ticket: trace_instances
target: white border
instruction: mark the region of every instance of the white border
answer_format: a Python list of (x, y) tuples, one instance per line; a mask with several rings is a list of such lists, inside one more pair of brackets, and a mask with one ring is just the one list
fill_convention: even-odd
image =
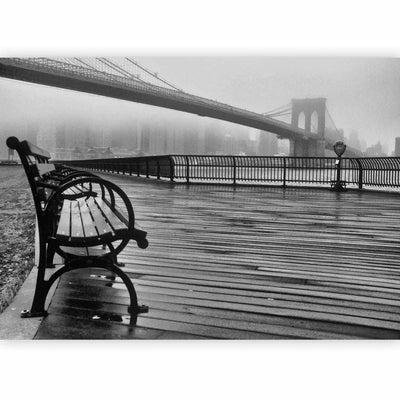
[[(320, 399), (390, 399), (398, 396), (397, 366), (400, 354), (398, 342), (159, 342), (92, 342), (0, 342), (1, 352), (0, 373), (3, 398), (58, 399), (85, 398), (120, 398), (124, 395), (141, 399)], [(323, 1), (311, 0), (295, 1), (281, 0), (277, 2), (265, 1), (204, 0), (196, 2), (174, 0), (162, 1), (138, 1), (71, 0), (67, 2), (17, 0), (13, 3), (2, 1), (0, 19), (0, 56), (67, 55), (186, 54), (224, 55), (228, 54), (368, 56), (400, 56), (399, 15), (395, 1)]]

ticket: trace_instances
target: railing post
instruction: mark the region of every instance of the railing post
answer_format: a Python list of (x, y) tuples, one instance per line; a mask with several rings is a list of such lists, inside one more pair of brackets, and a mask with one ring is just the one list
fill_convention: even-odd
[(236, 160), (235, 156), (232, 157), (233, 163), (233, 185), (236, 185)]
[(146, 178), (149, 178), (149, 161), (147, 157), (146, 162)]
[(359, 159), (355, 159), (356, 163), (357, 161), (359, 173), (358, 178), (358, 185), (359, 189), (362, 189), (363, 187), (363, 171), (361, 161), (360, 163)]
[(285, 189), (286, 185), (286, 176), (287, 162), (286, 162), (287, 160), (285, 156), (283, 159), (284, 163), (283, 164), (284, 169), (283, 167), (283, 186)]
[(160, 164), (159, 159), (156, 159), (157, 171), (157, 178), (159, 181), (160, 177)]
[(189, 184), (190, 182), (190, 174), (189, 157), (187, 156), (185, 156), (186, 162), (186, 183)]
[(173, 182), (174, 180), (174, 174), (175, 170), (174, 165), (174, 161), (172, 157), (170, 156), (168, 156), (169, 161), (170, 165), (170, 181)]

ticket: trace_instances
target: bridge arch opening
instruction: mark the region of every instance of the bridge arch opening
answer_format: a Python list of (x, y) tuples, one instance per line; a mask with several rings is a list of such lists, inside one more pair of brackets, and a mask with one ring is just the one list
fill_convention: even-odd
[(306, 119), (305, 113), (304, 112), (300, 112), (299, 116), (298, 117), (298, 127), (301, 129), (305, 129)]
[(317, 111), (314, 111), (311, 115), (311, 122), (310, 127), (311, 133), (315, 134), (319, 134), (318, 133), (319, 115), (318, 115)]

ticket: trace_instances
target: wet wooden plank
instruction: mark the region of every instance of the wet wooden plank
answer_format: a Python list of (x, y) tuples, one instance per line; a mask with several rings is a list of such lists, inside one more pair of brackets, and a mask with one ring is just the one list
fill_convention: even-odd
[[(160, 318), (165, 319), (169, 311), (179, 314), (179, 319), (184, 321), (196, 319), (196, 315), (228, 320), (231, 326), (238, 326), (249, 323), (256, 323), (275, 327), (266, 329), (282, 335), (305, 338), (322, 339), (386, 338), (395, 339), (400, 338), (400, 333), (389, 329), (379, 329), (340, 322), (330, 322), (292, 317), (292, 318), (271, 315), (259, 312), (255, 313), (243, 312), (236, 310), (229, 310), (211, 305), (206, 306), (193, 302), (180, 302), (177, 298), (157, 297), (141, 292), (141, 298), (150, 308), (149, 314), (141, 317)], [(129, 303), (129, 298), (123, 290), (114, 291), (107, 286), (89, 286), (85, 288), (74, 285), (63, 285), (52, 302), (58, 306), (77, 308), (89, 312), (89, 316), (104, 312), (116, 313), (118, 315), (126, 315), (126, 309)], [(302, 331), (295, 331), (290, 328), (297, 328)], [(178, 319), (178, 314), (173, 317)], [(255, 329), (262, 329), (260, 326)], [(166, 315), (161, 316), (162, 312)]]
[[(212, 299), (214, 301), (220, 301), (220, 304), (223, 309), (226, 302), (233, 303), (239, 303), (241, 308), (248, 306), (250, 311), (253, 305), (256, 306), (290, 309), (295, 313), (297, 311), (307, 311), (324, 312), (349, 316), (357, 316), (382, 320), (398, 322), (400, 321), (399, 307), (380, 306), (375, 304), (325, 300), (325, 299), (301, 297), (284, 294), (253, 292), (232, 289), (216, 290), (210, 290), (204, 287), (181, 285), (164, 285), (161, 283), (153, 285), (142, 285), (142, 279), (134, 280), (138, 293), (144, 296), (150, 293), (163, 295), (167, 298), (169, 296), (176, 298), (185, 298), (181, 302), (189, 299), (192, 301)], [(113, 281), (111, 285), (115, 288), (124, 289), (123, 283)], [(70, 278), (69, 279), (70, 285), (78, 281)]]
[(83, 340), (87, 339), (92, 340), (116, 339), (120, 340), (125, 339), (156, 339), (164, 333), (163, 331), (145, 328), (134, 327), (134, 328), (125, 325), (121, 325), (105, 321), (96, 321), (89, 319), (81, 319), (72, 317), (65, 313), (58, 315), (55, 313), (45, 318), (35, 337), (36, 340), (47, 339), (76, 339)]
[[(148, 339), (178, 337), (245, 339), (298, 338), (332, 339), (359, 338), (391, 338), (400, 338), (400, 251), (398, 240), (400, 232), (399, 195), (361, 192), (332, 193), (326, 190), (169, 185), (133, 178), (108, 176), (128, 194), (134, 207), (136, 220), (148, 232), (149, 246), (144, 252), (131, 243), (118, 259), (126, 263), (125, 270), (136, 286), (140, 302), (150, 306), (150, 314), (139, 316), (138, 327), (148, 329)], [(91, 315), (99, 310), (119, 316), (126, 314), (129, 294), (119, 280), (105, 271), (95, 269), (73, 272), (63, 278), (49, 311), (60, 319), (63, 315), (72, 324), (92, 326)], [(100, 321), (106, 323), (109, 337), (115, 327), (117, 337), (122, 334), (120, 321)], [(48, 320), (43, 331), (39, 330), (41, 338), (52, 335), (52, 321)], [(79, 337), (79, 329), (70, 334)]]
[[(201, 336), (210, 339), (293, 339), (300, 338), (291, 336), (283, 332), (273, 333), (253, 331), (249, 331), (245, 325), (241, 327), (239, 323), (232, 328), (232, 323), (221, 323), (221, 319), (214, 319), (207, 324), (202, 323), (201, 318), (194, 319), (182, 318), (183, 313), (180, 318), (165, 318), (167, 312), (162, 312), (157, 319), (146, 316), (139, 316), (137, 324), (134, 329), (147, 329), (161, 331), (167, 331), (179, 334)], [(93, 319), (93, 313), (87, 310), (70, 307), (59, 307), (56, 303), (53, 307), (55, 316), (59, 314), (74, 317), (75, 321), (80, 320), (98, 322)], [(118, 332), (116, 338), (123, 339), (123, 334), (127, 335), (126, 328), (124, 331), (121, 327), (129, 328), (129, 322), (124, 323), (115, 320), (110, 329)], [(110, 325), (112, 321), (100, 321)], [(99, 335), (105, 335), (101, 332), (96, 334), (96, 339)], [(102, 338), (111, 338), (109, 333), (107, 337), (99, 337)], [(157, 340), (157, 337), (152, 338)]]

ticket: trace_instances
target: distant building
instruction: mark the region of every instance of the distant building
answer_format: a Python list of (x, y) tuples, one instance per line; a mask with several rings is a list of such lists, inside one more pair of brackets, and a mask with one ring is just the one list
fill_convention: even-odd
[(365, 150), (365, 153), (367, 157), (382, 157), (387, 156), (383, 150), (382, 144), (381, 144), (379, 140), (376, 144), (369, 147)]
[(357, 131), (352, 130), (349, 135), (349, 137), (347, 141), (348, 146), (358, 150), (361, 151), (361, 143)]
[(284, 155), (288, 156), (290, 153), (290, 141), (288, 140), (282, 139), (278, 141), (278, 154), (280, 155)]
[(108, 158), (112, 158), (115, 156), (114, 155), (110, 148), (98, 147), (90, 147), (85, 154), (87, 159), (93, 159)]
[(51, 154), (51, 158), (54, 158), (56, 155), (56, 127), (42, 126), (39, 130), (37, 134), (36, 141), (37, 145), (42, 148), (45, 149)]
[(396, 157), (400, 157), (400, 137), (396, 137), (395, 140), (395, 147), (394, 156)]
[(263, 156), (272, 156), (277, 154), (278, 152), (278, 137), (274, 134), (268, 132), (262, 131), (260, 131), (258, 149), (258, 155)]
[[(113, 152), (109, 147), (105, 148), (103, 147), (89, 148), (76, 146), (75, 148), (56, 148), (56, 154), (55, 158), (58, 160), (71, 160), (88, 159), (109, 158), (113, 158), (116, 156)], [(130, 156), (131, 154), (126, 155)]]

